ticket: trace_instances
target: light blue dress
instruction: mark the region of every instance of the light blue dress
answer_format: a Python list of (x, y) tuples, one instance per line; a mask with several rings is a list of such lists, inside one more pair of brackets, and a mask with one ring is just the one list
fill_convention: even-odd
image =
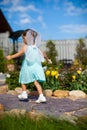
[(43, 70), (41, 62), (43, 59), (42, 55), (39, 53), (41, 53), (39, 49), (40, 48), (35, 47), (37, 46), (31, 45), (32, 46), (28, 45), (30, 46), (27, 45), (25, 51), (25, 58), (24, 58), (20, 72), (19, 79), (19, 83), (24, 84), (26, 84), (34, 82), (36, 80), (40, 82), (41, 82), (45, 81), (45, 77), (44, 70)]

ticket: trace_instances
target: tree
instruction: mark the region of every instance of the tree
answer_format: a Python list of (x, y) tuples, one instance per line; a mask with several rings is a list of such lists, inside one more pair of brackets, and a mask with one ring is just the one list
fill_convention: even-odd
[(79, 39), (79, 44), (77, 44), (76, 50), (76, 54), (75, 57), (78, 61), (84, 65), (87, 65), (87, 49), (83, 39)]
[(55, 45), (50, 39), (46, 44), (47, 50), (46, 51), (47, 55), (52, 61), (53, 65), (57, 65), (57, 61), (56, 56), (57, 58), (58, 54), (56, 50)]
[(0, 72), (4, 72), (5, 70), (5, 60), (3, 51), (0, 47)]

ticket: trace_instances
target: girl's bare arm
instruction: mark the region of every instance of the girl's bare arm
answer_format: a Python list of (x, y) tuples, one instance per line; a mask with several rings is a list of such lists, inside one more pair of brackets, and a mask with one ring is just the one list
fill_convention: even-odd
[(49, 60), (45, 52), (42, 52), (44, 57), (48, 63), (48, 61)]
[(40, 50), (44, 57), (48, 63), (52, 64), (52, 63), (51, 59), (49, 59), (46, 53)]
[(12, 60), (10, 59), (16, 58), (24, 54), (25, 50), (25, 44), (20, 51), (18, 53), (11, 55), (6, 56), (7, 61), (8, 60)]

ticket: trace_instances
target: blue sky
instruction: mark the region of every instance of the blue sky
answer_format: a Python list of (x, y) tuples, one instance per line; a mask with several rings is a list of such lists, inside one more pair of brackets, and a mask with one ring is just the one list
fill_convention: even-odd
[(87, 0), (0, 0), (0, 7), (2, 10), (6, 18), (14, 31), (28, 29), (26, 28), (31, 28), (39, 32), (40, 33), (43, 40), (59, 40), (72, 39), (85, 38), (83, 37), (87, 36)]

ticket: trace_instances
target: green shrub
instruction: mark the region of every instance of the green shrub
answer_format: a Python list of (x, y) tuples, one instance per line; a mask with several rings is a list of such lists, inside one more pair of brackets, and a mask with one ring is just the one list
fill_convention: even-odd
[(61, 89), (72, 90), (81, 90), (85, 92), (86, 94), (87, 92), (87, 71), (85, 70), (81, 70), (78, 68), (75, 69), (75, 67), (72, 71), (71, 67), (69, 70), (64, 73), (65, 72), (62, 72), (63, 78), (61, 75), (61, 81), (60, 81), (62, 85), (60, 85), (64, 87)]
[(48, 69), (45, 71), (46, 78), (46, 82), (43, 82), (42, 85), (43, 89), (52, 89), (53, 91), (57, 89), (61, 89), (60, 88), (59, 76), (58, 69), (56, 68), (52, 68), (52, 67)]
[[(57, 68), (48, 67), (48, 68), (45, 72), (46, 77), (46, 81), (42, 83), (41, 84), (41, 85), (43, 89), (43, 90), (48, 89), (52, 89), (53, 91), (58, 89), (65, 90), (81, 90), (85, 92), (86, 94), (87, 92), (87, 72), (86, 68), (84, 71), (84, 69), (80, 70), (82, 68), (77, 68), (76, 66), (76, 69), (74, 65), (73, 67), (72, 67), (68, 69), (64, 68), (66, 69), (62, 69), (55, 67)], [(11, 72), (9, 73), (10, 75), (11, 76), (6, 78), (6, 82), (8, 85), (10, 90), (11, 89), (15, 89), (17, 87), (21, 87), (21, 86), (18, 81), (19, 79), (19, 71), (14, 71), (16, 72)], [(31, 84), (27, 84), (27, 88), (31, 90), (29, 91), (33, 91), (36, 90), (36, 86), (35, 88), (34, 83), (29, 83)]]
[(77, 44), (75, 57), (79, 62), (81, 64), (85, 66), (87, 66), (87, 49), (84, 39), (80, 38), (79, 41), (79, 43)]
[(19, 79), (19, 72), (17, 71), (13, 71), (15, 72), (9, 72), (9, 76), (6, 77), (6, 83), (7, 83), (10, 90), (14, 90), (16, 87), (20, 87), (21, 86), (18, 81)]
[(0, 72), (5, 72), (5, 66), (6, 60), (5, 60), (3, 51), (0, 47)]
[(86, 94), (87, 92), (87, 71), (85, 67), (85, 69), (81, 68), (80, 69), (78, 65), (78, 67), (73, 65), (74, 66), (72, 66), (69, 68), (56, 68), (58, 67), (54, 68), (53, 67), (47, 68), (47, 70), (45, 72), (46, 78), (46, 82), (42, 83), (43, 90), (44, 89), (52, 89), (53, 91), (57, 89), (66, 90), (71, 90), (69, 91), (74, 90), (81, 90), (85, 92)]

